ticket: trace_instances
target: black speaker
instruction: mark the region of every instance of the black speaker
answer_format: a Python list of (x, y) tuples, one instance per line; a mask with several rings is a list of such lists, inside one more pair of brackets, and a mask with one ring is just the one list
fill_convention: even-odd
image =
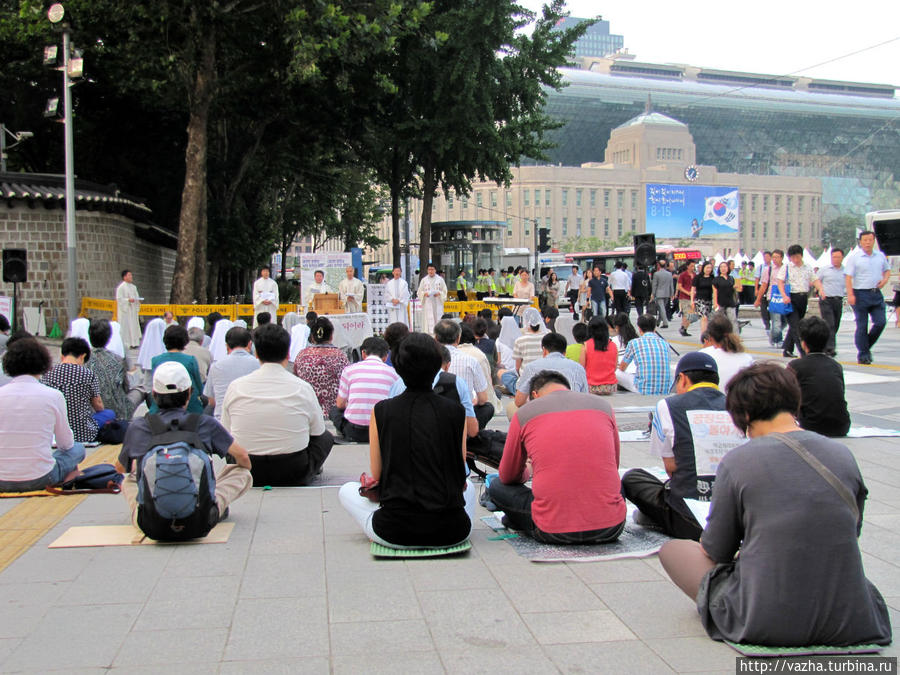
[(652, 268), (656, 262), (656, 254), (655, 233), (647, 233), (645, 234), (637, 234), (633, 235), (634, 255), (635, 265), (647, 268)]
[(27, 249), (3, 249), (2, 254), (2, 281), (9, 283), (25, 283), (27, 280)]
[(891, 213), (880, 214), (874, 219), (873, 228), (880, 249), (886, 256), (900, 255), (900, 211), (896, 211)]

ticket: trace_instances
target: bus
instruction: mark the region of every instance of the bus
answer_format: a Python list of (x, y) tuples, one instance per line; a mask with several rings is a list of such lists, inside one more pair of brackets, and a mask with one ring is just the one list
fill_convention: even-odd
[[(616, 262), (625, 262), (631, 270), (635, 270), (634, 259), (634, 247), (618, 247), (609, 251), (567, 253), (564, 260), (569, 266), (578, 265), (582, 270), (591, 268), (596, 265), (606, 272), (611, 272)], [(677, 267), (691, 261), (698, 262), (705, 257), (699, 249), (657, 245), (656, 250), (656, 260), (665, 259), (669, 262), (674, 262)]]

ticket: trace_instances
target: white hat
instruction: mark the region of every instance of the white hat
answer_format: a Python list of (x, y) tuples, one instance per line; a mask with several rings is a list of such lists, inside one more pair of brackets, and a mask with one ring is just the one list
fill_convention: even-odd
[(187, 370), (182, 364), (172, 361), (168, 361), (159, 365), (154, 372), (153, 377), (153, 392), (160, 394), (170, 394), (183, 392), (191, 388), (192, 384)]

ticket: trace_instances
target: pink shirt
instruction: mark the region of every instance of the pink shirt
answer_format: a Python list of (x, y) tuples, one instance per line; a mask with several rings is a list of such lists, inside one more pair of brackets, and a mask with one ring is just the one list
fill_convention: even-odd
[(364, 360), (345, 367), (341, 375), (337, 396), (347, 401), (344, 417), (351, 423), (362, 426), (369, 426), (371, 411), (375, 404), (389, 397), (391, 386), (398, 378), (396, 371), (390, 366), (386, 365), (379, 356), (369, 356)]
[(0, 388), (0, 481), (26, 481), (40, 478), (52, 470), (55, 464), (51, 447), (55, 433), (57, 445), (60, 449), (69, 450), (74, 444), (73, 432), (68, 424), (65, 399), (60, 391), (42, 384), (36, 378), (29, 375), (22, 375)]

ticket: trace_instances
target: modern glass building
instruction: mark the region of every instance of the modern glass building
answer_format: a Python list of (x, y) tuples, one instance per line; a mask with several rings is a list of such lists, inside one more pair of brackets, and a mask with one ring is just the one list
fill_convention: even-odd
[[(602, 57), (610, 55), (622, 49), (624, 45), (624, 37), (610, 33), (610, 22), (599, 19), (595, 24), (589, 27), (585, 33), (574, 45), (574, 57)], [(575, 27), (586, 19), (571, 17), (562, 18), (556, 25), (559, 29), (563, 30)]]
[(822, 180), (822, 223), (843, 214), (859, 216), (869, 210), (900, 207), (900, 104), (891, 86), (742, 73), (610, 59), (582, 59), (580, 69), (561, 69), (569, 86), (550, 94), (546, 112), (566, 124), (550, 136), (558, 145), (549, 154), (550, 163), (569, 167), (603, 160), (611, 130), (640, 114), (651, 98), (653, 110), (687, 123), (696, 144), (696, 164), (716, 166), (721, 172), (767, 176), (791, 176), (815, 178)]

